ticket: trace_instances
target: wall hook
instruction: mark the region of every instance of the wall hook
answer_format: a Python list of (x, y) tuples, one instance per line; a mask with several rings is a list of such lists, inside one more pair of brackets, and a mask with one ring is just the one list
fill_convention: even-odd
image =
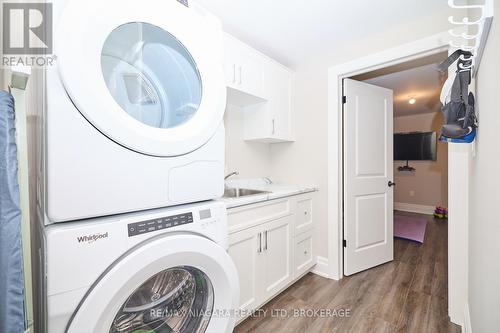
[[(453, 29), (451, 29), (450, 28), (449, 33), (452, 37), (461, 38), (469, 40), (475, 39), (479, 37), (480, 37), (481, 33), (480, 31), (476, 34), (473, 35), (465, 33), (466, 32), (459, 33), (455, 33)], [(481, 26), (479, 25), (478, 25), (479, 27)]]
[(465, 25), (469, 26), (474, 25), (478, 25), (482, 23), (484, 19), (483, 13), (480, 18), (478, 20), (474, 21), (469, 21), (471, 20), (467, 17), (465, 17), (460, 21), (455, 21), (453, 16), (449, 16), (448, 19), (448, 20), (451, 24), (458, 25)]
[(457, 5), (454, 0), (448, 0), (448, 4), (451, 8), (458, 9), (480, 9), (484, 10), (485, 5)]

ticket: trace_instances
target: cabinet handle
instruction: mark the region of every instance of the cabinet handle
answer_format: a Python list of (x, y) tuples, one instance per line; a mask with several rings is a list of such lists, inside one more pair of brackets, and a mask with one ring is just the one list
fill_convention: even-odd
[(272, 119), (272, 135), (276, 134), (275, 133), (275, 119)]
[(259, 243), (259, 247), (257, 252), (260, 253), (262, 253), (262, 233), (258, 233)]
[(233, 83), (236, 83), (236, 64), (233, 64)]
[(264, 250), (267, 251), (268, 249), (268, 231), (265, 231), (264, 233), (265, 237), (265, 241)]
[(242, 82), (242, 66), (239, 66), (239, 83), (241, 86)]

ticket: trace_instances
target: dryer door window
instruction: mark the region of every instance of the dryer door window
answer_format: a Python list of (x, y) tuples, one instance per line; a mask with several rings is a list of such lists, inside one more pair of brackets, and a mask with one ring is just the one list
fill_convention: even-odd
[(114, 99), (127, 114), (144, 124), (158, 128), (172, 128), (184, 123), (190, 119), (199, 108), (202, 96), (202, 86), (201, 79), (197, 66), (188, 50), (174, 36), (162, 29), (151, 24), (134, 22), (122, 25), (114, 30), (105, 41), (101, 56), (101, 65), (105, 82)]
[(211, 317), (214, 304), (214, 294), (212, 284), (206, 275), (198, 269), (191, 267), (176, 267), (162, 271), (149, 279), (133, 292), (123, 305), (116, 316), (109, 331), (110, 333), (147, 332), (173, 332), (200, 333), (205, 332)]

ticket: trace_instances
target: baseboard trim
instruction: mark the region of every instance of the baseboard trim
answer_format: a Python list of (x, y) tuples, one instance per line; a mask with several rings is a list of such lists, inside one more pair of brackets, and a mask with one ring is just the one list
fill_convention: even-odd
[(465, 304), (464, 315), (464, 325), (462, 328), (462, 332), (465, 333), (472, 333), (472, 328), (471, 323), (470, 312), (468, 304)]
[(416, 204), (404, 203), (395, 202), (394, 205), (394, 209), (396, 210), (408, 212), (418, 213), (422, 214), (431, 215), (434, 213), (435, 207), (431, 206), (421, 205)]
[(329, 268), (328, 259), (324, 257), (318, 256), (317, 256), (316, 260), (316, 264), (311, 272), (314, 274), (327, 278), (331, 278), (328, 272), (329, 272)]

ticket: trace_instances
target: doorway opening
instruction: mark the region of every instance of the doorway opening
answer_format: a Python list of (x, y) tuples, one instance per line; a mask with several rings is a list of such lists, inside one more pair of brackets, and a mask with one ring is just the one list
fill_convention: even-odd
[[(339, 280), (344, 277), (344, 211), (343, 138), (343, 81), (348, 78), (433, 56), (450, 51), (448, 31), (411, 42), (338, 65), (329, 68), (328, 77), (329, 86), (328, 91), (329, 108), (328, 117), (328, 245), (328, 258), (325, 262), (324, 267), (325, 274), (334, 279)], [(467, 262), (464, 258), (468, 230), (466, 217), (468, 213), (465, 204), (468, 199), (468, 194), (462, 185), (468, 185), (467, 172), (467, 164), (470, 160), (465, 152), (466, 146), (458, 144), (448, 144), (448, 205), (450, 209), (449, 218), (448, 241), (448, 312), (452, 323), (464, 324), (464, 310), (466, 306)], [(388, 166), (394, 162), (387, 159)]]
[[(343, 98), (342, 119), (343, 159), (342, 163), (343, 189), (342, 193), (343, 229), (343, 275), (347, 277), (358, 274), (369, 275), (376, 280), (378, 275), (394, 278), (393, 291), (399, 295), (407, 293), (405, 300), (430, 297), (438, 300), (443, 314), (443, 323), (449, 323), (448, 314), (447, 265), (448, 258), (447, 235), (448, 177), (448, 145), (439, 141), (440, 133), (444, 120), (441, 110), (440, 93), (448, 74), (437, 71), (437, 65), (447, 58), (449, 52), (445, 51), (428, 56), (345, 78), (342, 83)], [(408, 274), (403, 283), (393, 274)]]
[(344, 188), (343, 199), (344, 221), (344, 275), (350, 275), (393, 260), (399, 256), (398, 247), (394, 248), (393, 237), (398, 237), (396, 244), (414, 242), (424, 245), (429, 231), (426, 226), (434, 224), (434, 219), (428, 219), (436, 213), (436, 221), (446, 221), (448, 201), (448, 148), (446, 143), (438, 141), (444, 120), (441, 110), (440, 94), (442, 87), (447, 78), (447, 73), (440, 73), (437, 65), (447, 58), (447, 51), (433, 55), (349, 77), (343, 80), (344, 101), (343, 106), (343, 172)]

